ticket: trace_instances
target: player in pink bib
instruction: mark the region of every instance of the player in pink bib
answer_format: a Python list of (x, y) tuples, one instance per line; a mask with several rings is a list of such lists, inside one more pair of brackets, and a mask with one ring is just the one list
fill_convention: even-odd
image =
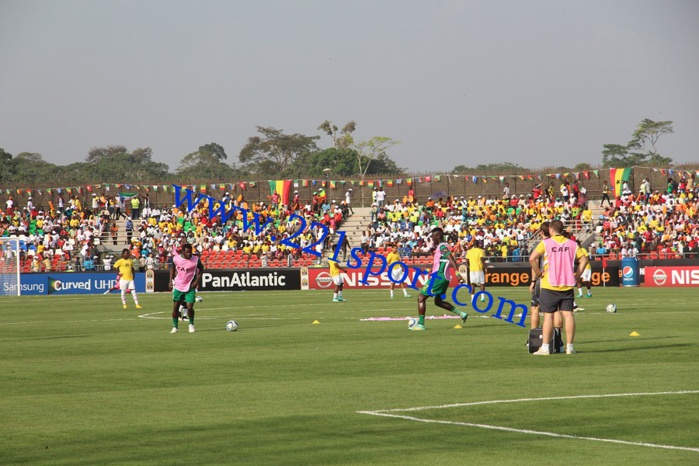
[(178, 333), (179, 308), (181, 302), (185, 302), (187, 309), (187, 314), (189, 321), (189, 333), (195, 333), (194, 320), (194, 305), (196, 298), (196, 291), (199, 287), (201, 275), (203, 268), (198, 256), (193, 256), (193, 249), (191, 244), (185, 243), (181, 248), (182, 254), (178, 252), (176, 246), (173, 249), (173, 265), (170, 271), (170, 287), (173, 291), (173, 307), (172, 314), (173, 328), (171, 333)]

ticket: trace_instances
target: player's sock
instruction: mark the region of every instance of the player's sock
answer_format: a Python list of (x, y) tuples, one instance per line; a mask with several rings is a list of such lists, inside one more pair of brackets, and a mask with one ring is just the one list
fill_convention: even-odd
[(418, 320), (418, 324), (423, 325), (424, 325), (425, 316), (423, 315), (419, 315)]
[(340, 290), (338, 293), (338, 298), (342, 298), (343, 294), (342, 290), (341, 292)]
[(123, 305), (126, 305), (126, 300), (124, 291), (122, 291), (121, 294), (121, 300)]
[(392, 290), (390, 290), (390, 297), (393, 298), (394, 296), (394, 291)]
[(175, 328), (179, 327), (178, 326), (178, 319), (176, 318), (172, 318), (173, 326)]
[(404, 296), (408, 297), (409, 296), (406, 288), (403, 288), (403, 292)]
[(549, 344), (542, 344), (540, 349), (541, 349), (542, 352), (548, 352), (550, 351)]
[(333, 293), (333, 300), (337, 300), (338, 296), (338, 293)]

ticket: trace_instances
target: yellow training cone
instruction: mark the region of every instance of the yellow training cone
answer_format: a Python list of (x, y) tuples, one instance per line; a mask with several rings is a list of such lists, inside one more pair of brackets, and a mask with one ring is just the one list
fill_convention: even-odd
[(315, 320), (311, 323), (314, 324), (320, 324), (320, 321), (319, 320)]
[(460, 329), (464, 328), (459, 324), (457, 324), (452, 328), (456, 329)]
[(640, 334), (638, 332), (634, 331), (632, 332), (631, 332), (629, 336), (634, 337), (640, 336)]

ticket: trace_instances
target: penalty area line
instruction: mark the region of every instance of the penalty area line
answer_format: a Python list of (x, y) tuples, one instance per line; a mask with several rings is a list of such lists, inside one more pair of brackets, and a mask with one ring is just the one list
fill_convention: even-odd
[(377, 416), (395, 418), (419, 422), (472, 427), (509, 432), (569, 439), (594, 441), (601, 442), (637, 446), (686, 451), (699, 452), (699, 448), (695, 448), (642, 442), (637, 442), (613, 439), (580, 436), (565, 434), (560, 434), (551, 432), (512, 428), (508, 427), (482, 424), (453, 421), (448, 421), (418, 418), (413, 416), (390, 414), (384, 412), (368, 411), (360, 411), (357, 413)]
[(600, 398), (620, 397), (643, 396), (682, 395), (687, 394), (698, 394), (699, 390), (685, 390), (683, 391), (647, 392), (629, 393), (603, 394), (564, 396), (551, 397), (508, 399), (461, 403), (431, 406), (379, 410), (371, 411), (377, 413), (402, 412), (417, 411), (435, 409), (441, 409), (457, 407), (463, 407), (492, 404), (529, 402), (546, 401), (577, 399)]
[(550, 432), (474, 423), (420, 418), (401, 414), (392, 414), (398, 412), (404, 412), (461, 407), (492, 404), (528, 402), (598, 398), (626, 397), (698, 394), (699, 390), (684, 390), (681, 391), (647, 392), (568, 396), (496, 400), (442, 405), (395, 409), (368, 411), (357, 411), (358, 414), (401, 419), (417, 422), (473, 427), (501, 431), (579, 440), (584, 440), (664, 449), (699, 452), (699, 448), (641, 442), (613, 439), (582, 436)]

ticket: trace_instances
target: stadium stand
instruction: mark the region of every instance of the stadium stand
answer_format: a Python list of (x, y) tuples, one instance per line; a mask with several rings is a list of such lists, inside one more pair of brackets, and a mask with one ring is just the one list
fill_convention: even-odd
[[(665, 190), (635, 194), (627, 192), (605, 208), (587, 199), (584, 189), (550, 186), (544, 189), (539, 184), (530, 192), (513, 194), (505, 198), (489, 195), (428, 198), (422, 203), (406, 196), (379, 207), (377, 203), (366, 209), (366, 218), (358, 214), (351, 224), (353, 246), (386, 255), (390, 248), (398, 248), (407, 264), (430, 264), (432, 248), (427, 233), (436, 226), (442, 227), (456, 254), (463, 254), (475, 241), (481, 241), (491, 262), (525, 262), (536, 240), (533, 235), (544, 220), (560, 219), (596, 260), (635, 256), (641, 259), (690, 258), (699, 257), (699, 230), (697, 188), (693, 181), (669, 182)], [(8, 199), (0, 223), (0, 235), (20, 238), (23, 272), (35, 272), (95, 269), (107, 271), (122, 248), (129, 247), (142, 268), (159, 268), (166, 263), (172, 243), (181, 237), (193, 244), (207, 268), (287, 267), (310, 266), (320, 263), (319, 257), (302, 250), (321, 240), (322, 229), (309, 227), (314, 221), (326, 226), (332, 234), (315, 249), (332, 256), (329, 246), (347, 220), (349, 211), (345, 205), (317, 195), (304, 202), (296, 195), (290, 206), (264, 202), (248, 203), (241, 194), (233, 200), (227, 192), (221, 201), (226, 209), (239, 207), (259, 215), (262, 224), (271, 219), (272, 227), (263, 233), (255, 233), (254, 225), (245, 231), (241, 212), (222, 224), (219, 216), (209, 219), (210, 207), (205, 199), (189, 212), (170, 206), (144, 205), (140, 217), (132, 220), (132, 233), (128, 235), (126, 211), (118, 197), (101, 194), (89, 195), (83, 205), (77, 195), (56, 207), (51, 202), (44, 210), (28, 202), (26, 207), (17, 206)], [(293, 213), (302, 216), (307, 225), (303, 229), (300, 220), (290, 218)], [(280, 244), (279, 238), (291, 240), (297, 247)], [(214, 213), (221, 206), (212, 206)]]

